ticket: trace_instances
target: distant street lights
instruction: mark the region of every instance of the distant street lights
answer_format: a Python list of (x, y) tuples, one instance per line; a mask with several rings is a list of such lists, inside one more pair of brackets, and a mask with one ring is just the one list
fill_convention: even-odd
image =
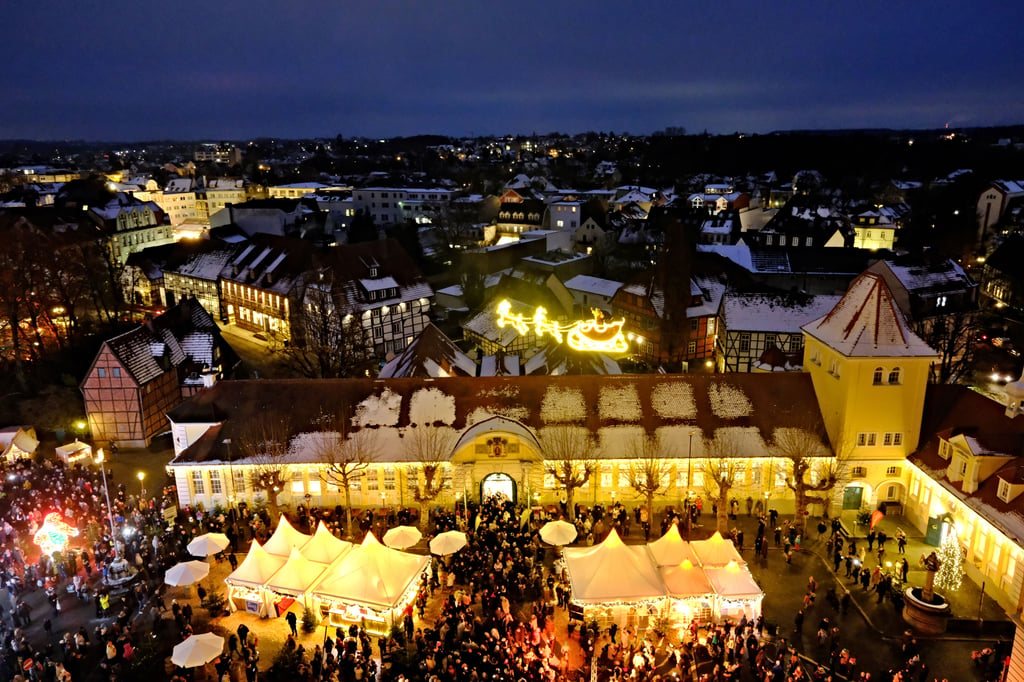
[(96, 463), (100, 465), (101, 470), (105, 496), (107, 505), (108, 518), (111, 534), (111, 542), (114, 542), (115, 534), (112, 512), (112, 508), (110, 503), (109, 492), (105, 473), (104, 460), (104, 452), (102, 448), (97, 450), (95, 458)]

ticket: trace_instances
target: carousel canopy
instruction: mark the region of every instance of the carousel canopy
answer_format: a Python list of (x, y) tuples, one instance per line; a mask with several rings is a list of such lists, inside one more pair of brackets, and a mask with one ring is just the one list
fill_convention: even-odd
[(685, 560), (678, 565), (660, 567), (661, 576), (671, 597), (679, 599), (710, 596), (713, 592), (713, 587), (703, 569), (689, 560)]
[(613, 529), (604, 541), (597, 546), (586, 548), (565, 548), (564, 553), (574, 600), (585, 603), (632, 602), (664, 597), (666, 593), (664, 584), (645, 546), (626, 546)]
[(285, 558), (269, 554), (260, 545), (257, 540), (253, 540), (250, 550), (241, 564), (225, 580), (228, 584), (261, 587), (277, 573), (285, 564)]
[(306, 543), (310, 540), (310, 536), (295, 529), (288, 521), (283, 513), (279, 519), (278, 525), (271, 537), (262, 548), (268, 553), (287, 559), (291, 554), (292, 549), (302, 549)]
[(724, 567), (705, 568), (704, 571), (718, 596), (728, 599), (750, 599), (762, 597), (764, 593), (754, 580), (746, 566), (734, 562)]
[(691, 547), (704, 568), (715, 567), (723, 567), (732, 562), (739, 564), (744, 564), (742, 557), (735, 548), (732, 540), (725, 540), (717, 530), (712, 537), (706, 540), (701, 540), (690, 542)]
[(677, 524), (672, 524), (662, 537), (647, 545), (658, 566), (676, 566), (687, 560), (697, 565), (698, 560), (696, 555), (688, 543), (681, 538)]
[(314, 585), (323, 574), (327, 567), (325, 564), (311, 561), (305, 558), (298, 549), (293, 549), (289, 558), (281, 568), (265, 583), (264, 587), (275, 592), (290, 595), (296, 595), (305, 593)]
[(321, 521), (311, 539), (300, 550), (303, 557), (310, 561), (325, 564), (332, 563), (352, 547), (352, 543), (341, 540), (334, 536)]
[(322, 599), (361, 604), (379, 610), (394, 608), (409, 588), (425, 569), (430, 561), (429, 557), (407, 553), (387, 547), (379, 543), (372, 533), (367, 534), (362, 544), (354, 547), (326, 572), (320, 582), (312, 591), (314, 596)]

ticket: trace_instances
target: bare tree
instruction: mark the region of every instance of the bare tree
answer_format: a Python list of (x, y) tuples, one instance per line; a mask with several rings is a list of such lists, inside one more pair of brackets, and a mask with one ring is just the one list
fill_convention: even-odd
[(672, 467), (672, 461), (664, 446), (655, 435), (642, 435), (634, 439), (628, 446), (628, 478), (630, 486), (645, 500), (648, 522), (653, 522), (654, 516), (653, 504), (655, 496), (665, 494)]
[(250, 467), (250, 479), (254, 488), (265, 496), (272, 518), (276, 519), (280, 513), (277, 497), (287, 482), (287, 457), (291, 432), (287, 419), (259, 419), (240, 440), (240, 448)]
[(346, 521), (346, 532), (348, 537), (353, 537), (351, 490), (365, 477), (370, 466), (378, 457), (380, 450), (376, 431), (365, 429), (351, 431), (349, 415), (344, 411), (336, 416), (323, 415), (319, 421), (321, 429), (316, 435), (314, 450), (318, 457), (326, 466), (320, 473), (322, 481), (335, 485), (343, 491), (345, 499)]
[(340, 378), (362, 376), (375, 364), (375, 352), (368, 330), (362, 323), (361, 315), (342, 302), (343, 294), (333, 290), (331, 273), (321, 273), (320, 280), (307, 286), (302, 306), (295, 316), (289, 343), (276, 345), (274, 349), (283, 354), (285, 364), (302, 375), (311, 378)]
[(575, 521), (574, 497), (576, 490), (586, 485), (597, 468), (596, 458), (597, 446), (594, 438), (586, 428), (580, 426), (564, 425), (544, 427), (539, 433), (539, 441), (544, 452), (545, 463), (544, 468), (546, 474), (551, 475), (566, 494), (566, 505), (570, 521)]
[(932, 366), (931, 381), (941, 384), (954, 383), (970, 371), (974, 358), (974, 340), (981, 329), (980, 314), (973, 310), (961, 310), (944, 315), (925, 319), (912, 324), (913, 330), (932, 348), (938, 353), (940, 359)]
[(737, 434), (724, 430), (719, 430), (713, 438), (705, 439), (704, 448), (709, 457), (704, 464), (705, 473), (704, 485), (707, 496), (715, 501), (717, 512), (716, 524), (718, 532), (725, 536), (729, 534), (729, 495), (736, 483), (737, 463), (742, 453), (740, 438)]
[[(445, 486), (445, 467), (449, 466), (449, 460), (457, 439), (455, 431), (448, 427), (420, 424), (408, 428), (403, 437), (404, 446), (408, 456), (418, 464), (418, 470), (410, 471), (410, 475), (417, 477), (417, 484), (414, 493), (414, 499), (421, 504), (421, 521), (425, 518), (424, 507), (441, 495)], [(424, 474), (422, 483), (418, 479), (419, 470)]]
[[(786, 427), (775, 429), (772, 448), (774, 456), (787, 461), (789, 465), (786, 480), (787, 487), (795, 493), (795, 516), (793, 524), (801, 535), (805, 534), (809, 503), (820, 503), (826, 508), (830, 504), (832, 491), (838, 480), (838, 460), (831, 456), (826, 444), (827, 438), (815, 428)], [(820, 467), (814, 467), (814, 462), (824, 460)]]

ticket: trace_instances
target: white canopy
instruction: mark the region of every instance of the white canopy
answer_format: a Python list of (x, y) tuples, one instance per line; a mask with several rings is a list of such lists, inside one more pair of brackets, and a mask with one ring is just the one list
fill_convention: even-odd
[(725, 567), (705, 568), (705, 573), (713, 587), (716, 594), (720, 597), (728, 599), (753, 599), (763, 597), (763, 592), (754, 580), (747, 567), (736, 563), (731, 563)]
[(307, 592), (319, 579), (327, 568), (326, 564), (311, 561), (305, 558), (297, 549), (293, 549), (289, 558), (285, 563), (264, 585), (268, 589), (278, 593), (296, 596)]
[(290, 555), (292, 549), (301, 549), (310, 539), (309, 535), (302, 533), (291, 526), (286, 517), (282, 514), (279, 519), (278, 525), (271, 537), (262, 548), (268, 553), (287, 559)]
[(732, 562), (739, 564), (745, 564), (744, 560), (734, 546), (732, 540), (725, 540), (717, 530), (712, 537), (706, 540), (693, 541), (690, 544), (703, 568), (716, 567), (723, 567)]
[(646, 547), (640, 546), (626, 546), (613, 528), (605, 540), (595, 547), (583, 548), (565, 548), (564, 553), (574, 601), (593, 604), (614, 601), (629, 602), (660, 598), (666, 595), (665, 587)]
[(703, 569), (689, 560), (685, 560), (676, 566), (664, 566), (660, 568), (661, 575), (667, 588), (669, 595), (674, 598), (681, 599), (710, 596), (713, 592), (713, 587)]
[(407, 553), (384, 546), (371, 533), (367, 534), (362, 544), (354, 547), (326, 572), (320, 582), (311, 590), (314, 597), (328, 600), (362, 604), (378, 610), (394, 608), (412, 584), (418, 579), (429, 563), (429, 557)]
[(662, 537), (647, 545), (658, 566), (676, 566), (687, 560), (694, 564), (698, 563), (697, 557), (690, 545), (681, 538), (677, 524), (672, 524)]
[(241, 564), (225, 580), (228, 584), (261, 587), (277, 573), (286, 562), (285, 558), (269, 554), (260, 545), (257, 540), (253, 540), (250, 550)]
[(311, 540), (301, 548), (301, 555), (310, 561), (325, 564), (332, 563), (352, 547), (352, 543), (335, 538), (321, 520)]

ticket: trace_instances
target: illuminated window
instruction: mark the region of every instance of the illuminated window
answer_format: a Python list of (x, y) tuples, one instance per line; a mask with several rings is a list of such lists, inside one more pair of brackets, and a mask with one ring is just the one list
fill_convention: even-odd
[(618, 472), (618, 488), (628, 488), (630, 485), (630, 474), (629, 467), (625, 465), (620, 465)]
[(220, 472), (216, 470), (211, 470), (209, 475), (210, 479), (211, 494), (215, 495), (219, 495), (223, 494), (222, 482), (221, 479)]
[(305, 488), (303, 478), (303, 473), (300, 471), (296, 471), (292, 473), (291, 484), (291, 492), (294, 494), (304, 494)]
[(245, 493), (247, 489), (247, 480), (246, 471), (239, 469), (234, 469), (232, 472), (232, 478), (233, 492), (236, 494)]
[(370, 491), (375, 491), (379, 490), (379, 470), (371, 470), (366, 472), (367, 490)]
[(915, 477), (912, 481), (911, 486), (911, 495), (914, 497), (918, 497), (920, 490), (920, 479)]
[(600, 475), (600, 486), (603, 488), (607, 488), (612, 486), (612, 469), (611, 465), (602, 465)]
[(750, 481), (752, 485), (761, 485), (762, 479), (762, 472), (760, 466), (755, 466), (751, 468), (751, 481)]
[(557, 482), (554, 475), (550, 473), (544, 473), (544, 479), (543, 484), (544, 488), (549, 490), (557, 488)]
[(195, 495), (205, 495), (205, 486), (202, 470), (194, 470), (192, 473), (192, 481), (193, 491)]
[(886, 475), (889, 476), (897, 477), (901, 475), (901, 468), (898, 466), (889, 466), (886, 471)]
[(395, 468), (390, 466), (385, 466), (384, 471), (384, 490), (390, 491), (395, 490)]

